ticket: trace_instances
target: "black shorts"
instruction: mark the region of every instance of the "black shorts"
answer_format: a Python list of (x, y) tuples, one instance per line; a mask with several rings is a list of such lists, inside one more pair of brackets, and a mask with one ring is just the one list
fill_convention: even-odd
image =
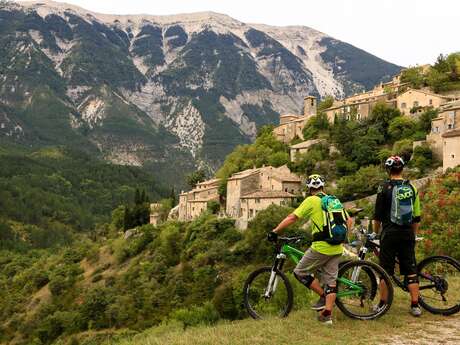
[(397, 258), (399, 263), (401, 275), (412, 275), (417, 274), (415, 254), (415, 239), (411, 239), (401, 238), (401, 236), (397, 236), (390, 234), (385, 234), (381, 240), (379, 258), (380, 264), (388, 274), (393, 275), (395, 266), (395, 259)]

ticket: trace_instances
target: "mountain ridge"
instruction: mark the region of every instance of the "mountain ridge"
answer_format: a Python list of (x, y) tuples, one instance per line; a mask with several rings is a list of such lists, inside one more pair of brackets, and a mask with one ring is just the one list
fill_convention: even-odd
[[(310, 28), (298, 26), (282, 27), (243, 23), (224, 14), (204, 12), (166, 16), (134, 15), (106, 15), (88, 11), (77, 6), (48, 1), (1, 4), (0, 10), (0, 39), (3, 49), (0, 61), (0, 102), (11, 109), (9, 118), (4, 117), (5, 125), (13, 135), (3, 137), (37, 145), (62, 144), (67, 136), (80, 146), (85, 142), (99, 152), (102, 158), (118, 164), (157, 166), (156, 170), (166, 170), (179, 164), (184, 173), (200, 166), (214, 172), (236, 145), (252, 142), (260, 126), (277, 123), (280, 113), (300, 113), (305, 95), (320, 97), (330, 94), (339, 97), (368, 88), (398, 72), (400, 67), (386, 62), (357, 48)], [(12, 124), (23, 124), (20, 131)], [(59, 132), (55, 127), (55, 122), (61, 125)]]

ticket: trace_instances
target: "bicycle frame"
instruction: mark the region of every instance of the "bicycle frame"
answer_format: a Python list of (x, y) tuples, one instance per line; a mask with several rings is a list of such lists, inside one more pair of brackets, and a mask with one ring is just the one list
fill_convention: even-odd
[[(285, 260), (288, 258), (294, 262), (297, 265), (303, 256), (304, 252), (298, 249), (287, 244), (283, 244), (281, 247), (277, 247), (277, 251), (268, 285), (264, 295), (265, 297), (269, 298), (276, 290), (278, 282), (278, 278), (276, 274), (276, 270), (282, 270)], [(361, 294), (364, 291), (362, 287), (355, 283), (357, 279), (353, 280), (354, 279), (350, 280), (343, 277), (338, 277), (337, 281), (343, 284), (349, 288), (344, 291), (339, 291), (337, 294), (337, 298)]]
[[(372, 251), (376, 257), (379, 257), (380, 251), (380, 245), (370, 239), (366, 235), (366, 240), (359, 250), (358, 257), (359, 259), (364, 261), (368, 252), (372, 249)], [(394, 274), (391, 277), (394, 283), (405, 292), (409, 291), (405, 282), (400, 279)], [(435, 288), (437, 286), (434, 284), (419, 286), (419, 289), (422, 290)], [(418, 272), (418, 274), (424, 278), (431, 281), (433, 280), (433, 277), (427, 274)], [(399, 265), (398, 259), (396, 257), (395, 262)], [(364, 234), (367, 233), (360, 229), (359, 231)]]

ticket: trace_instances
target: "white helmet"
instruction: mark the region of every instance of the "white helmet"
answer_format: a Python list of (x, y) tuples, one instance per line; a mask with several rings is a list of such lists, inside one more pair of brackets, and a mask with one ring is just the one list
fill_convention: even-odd
[(306, 183), (307, 187), (310, 188), (318, 189), (325, 186), (325, 180), (322, 176), (317, 174), (312, 174), (314, 175), (311, 175), (307, 178)]

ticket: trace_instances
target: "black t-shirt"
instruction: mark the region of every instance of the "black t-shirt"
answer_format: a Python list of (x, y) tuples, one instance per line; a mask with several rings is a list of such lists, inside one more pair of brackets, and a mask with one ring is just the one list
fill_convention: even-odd
[[(382, 235), (388, 235), (397, 236), (403, 239), (414, 239), (415, 235), (410, 225), (402, 226), (391, 222), (391, 216), (392, 194), (394, 186), (403, 184), (405, 180), (388, 180), (379, 187), (375, 206), (375, 210), (373, 219), (382, 222)], [(420, 217), (418, 214), (414, 214), (413, 223), (417, 223), (420, 222)], [(415, 195), (418, 203), (418, 194), (414, 186)]]

